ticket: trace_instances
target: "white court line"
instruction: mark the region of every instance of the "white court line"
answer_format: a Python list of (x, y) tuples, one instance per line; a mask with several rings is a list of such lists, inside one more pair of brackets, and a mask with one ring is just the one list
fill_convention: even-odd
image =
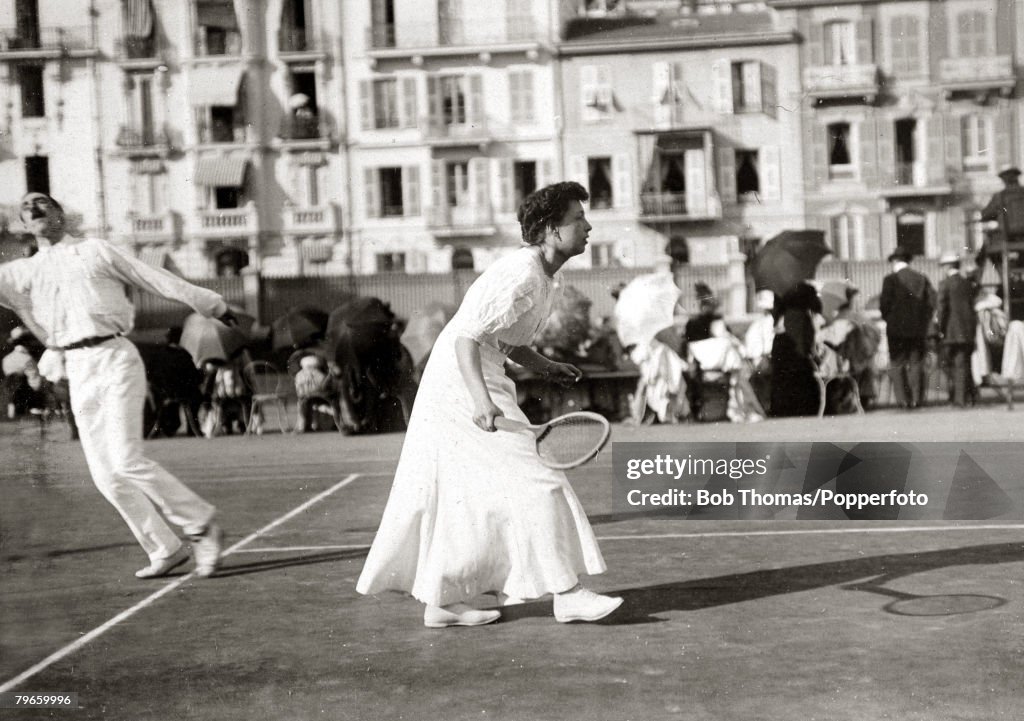
[(988, 525), (942, 526), (844, 528), (832, 529), (806, 529), (721, 532), (623, 535), (611, 536), (598, 536), (597, 540), (606, 541), (690, 538), (764, 536), (864, 533), (894, 533), (941, 532), (972, 530), (1009, 530), (1024, 531), (1024, 524), (992, 524)]
[[(60, 649), (20, 674), (0, 685), (0, 693), (9, 691), (59, 661), (80, 649), (90, 642), (147, 607), (194, 577), (195, 570), (176, 579), (128, 609), (123, 611), (70, 644)], [(222, 553), (222, 557), (238, 552), (246, 545), (354, 481), (361, 474), (351, 474), (343, 480), (241, 540)]]

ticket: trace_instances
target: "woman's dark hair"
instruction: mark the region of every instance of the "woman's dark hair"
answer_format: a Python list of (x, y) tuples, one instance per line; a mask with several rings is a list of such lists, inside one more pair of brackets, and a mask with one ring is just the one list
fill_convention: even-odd
[(546, 229), (556, 227), (565, 215), (572, 201), (584, 202), (589, 199), (589, 194), (583, 186), (573, 181), (565, 181), (546, 186), (532, 193), (520, 204), (516, 217), (520, 223), (523, 241), (531, 246), (542, 242)]

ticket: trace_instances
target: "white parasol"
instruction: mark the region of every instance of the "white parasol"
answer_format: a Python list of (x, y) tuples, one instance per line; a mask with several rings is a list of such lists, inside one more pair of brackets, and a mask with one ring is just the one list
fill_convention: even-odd
[(625, 347), (633, 345), (648, 345), (658, 332), (673, 325), (676, 305), (681, 293), (670, 272), (641, 275), (629, 282), (621, 291), (614, 311), (617, 331), (621, 342)]

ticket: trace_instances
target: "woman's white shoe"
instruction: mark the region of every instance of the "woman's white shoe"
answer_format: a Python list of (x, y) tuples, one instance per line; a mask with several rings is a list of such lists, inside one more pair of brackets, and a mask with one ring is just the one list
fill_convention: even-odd
[(492, 610), (487, 611), (474, 609), (468, 605), (459, 603), (440, 607), (427, 605), (424, 612), (424, 626), (431, 628), (443, 628), (453, 626), (477, 626), (492, 623), (500, 618), (500, 612)]
[(607, 616), (621, 606), (623, 602), (623, 598), (600, 595), (584, 588), (580, 587), (573, 590), (555, 595), (553, 603), (554, 613), (556, 620), (563, 623), (578, 621), (585, 621), (590, 622), (599, 620)]

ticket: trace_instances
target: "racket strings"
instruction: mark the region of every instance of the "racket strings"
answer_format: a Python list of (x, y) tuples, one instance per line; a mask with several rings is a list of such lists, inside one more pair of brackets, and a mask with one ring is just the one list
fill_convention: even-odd
[(537, 438), (537, 452), (542, 459), (550, 463), (560, 465), (573, 464), (586, 460), (602, 446), (606, 436), (606, 425), (597, 419), (589, 418), (571, 417), (557, 420), (547, 427)]

